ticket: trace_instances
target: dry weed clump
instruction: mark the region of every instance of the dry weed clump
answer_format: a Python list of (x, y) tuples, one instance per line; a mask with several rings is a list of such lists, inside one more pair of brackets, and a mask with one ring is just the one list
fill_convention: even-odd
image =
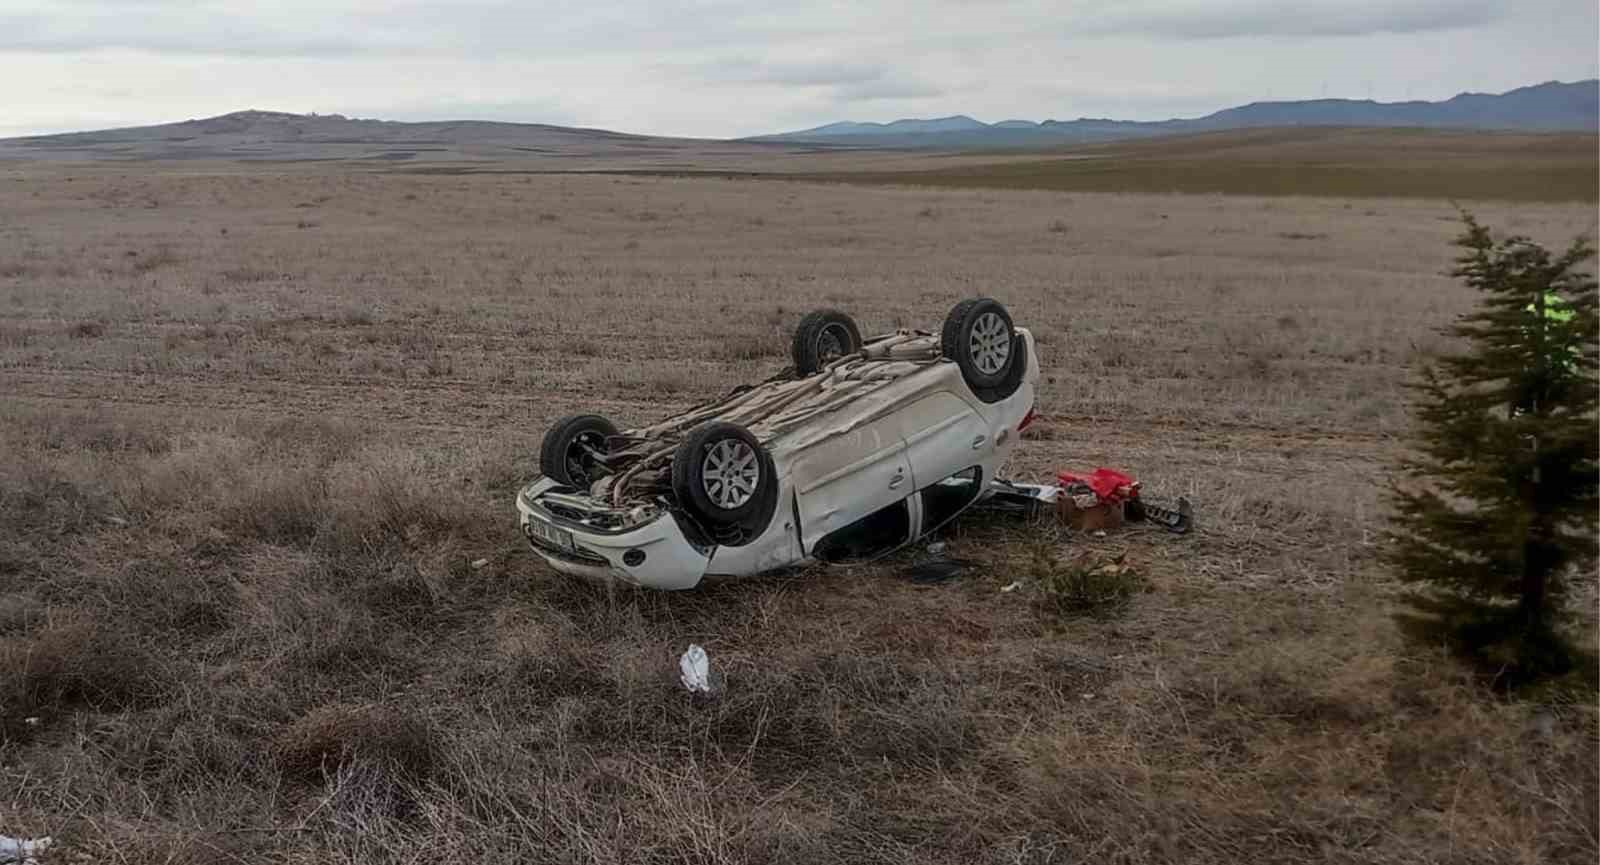
[(144, 275), (156, 270), (177, 265), (183, 261), (175, 248), (169, 244), (158, 245), (154, 250), (142, 254), (134, 250), (128, 250), (128, 256), (132, 262), (130, 268), (134, 275)]
[(95, 321), (80, 321), (71, 326), (68, 334), (75, 339), (95, 339), (105, 335), (106, 329), (103, 323)]
[(159, 697), (164, 686), (157, 663), (131, 633), (112, 622), (80, 619), (48, 624), (34, 631), (0, 637), (0, 733), (6, 740), (23, 734), (65, 711), (80, 708), (108, 711), (126, 709)]
[(1148, 588), (1148, 582), (1138, 566), (1128, 561), (1126, 553), (1110, 556), (1089, 549), (1064, 560), (1057, 549), (1049, 542), (1036, 542), (1022, 570), (1033, 587), (1036, 603), (1043, 611), (1055, 615), (1087, 614), (1106, 615), (1120, 611), (1138, 594)]
[(781, 334), (775, 333), (758, 334), (740, 333), (721, 337), (711, 344), (708, 355), (715, 360), (732, 363), (754, 361), (782, 357), (787, 354), (787, 341)]
[(400, 779), (414, 783), (426, 781), (432, 773), (439, 756), (438, 737), (426, 718), (417, 711), (393, 706), (339, 703), (317, 707), (296, 720), (275, 738), (273, 748), (275, 759), (287, 777), (301, 781), (317, 781), (328, 775), (336, 775), (350, 763), (368, 763), (393, 772)]

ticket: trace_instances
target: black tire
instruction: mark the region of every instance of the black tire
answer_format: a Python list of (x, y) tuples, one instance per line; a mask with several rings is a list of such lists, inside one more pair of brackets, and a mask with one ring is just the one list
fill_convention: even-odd
[(962, 301), (954, 306), (945, 320), (941, 335), (941, 349), (944, 356), (957, 363), (968, 386), (975, 391), (992, 390), (1004, 384), (1017, 361), (1015, 330), (1010, 317), (1004, 306), (992, 298), (973, 298)]
[(804, 315), (795, 331), (792, 346), (792, 357), (797, 374), (802, 377), (814, 374), (838, 358), (859, 351), (864, 344), (857, 324), (847, 313), (834, 309), (820, 309)]
[(562, 484), (587, 490), (593, 481), (604, 475), (603, 467), (598, 465), (588, 453), (586, 448), (606, 453), (608, 439), (617, 435), (619, 431), (612, 422), (600, 415), (582, 414), (563, 417), (550, 427), (543, 439), (540, 451), (540, 468), (542, 473)]
[[(773, 460), (765, 447), (745, 427), (725, 422), (709, 422), (691, 431), (673, 454), (672, 486), (678, 501), (694, 518), (713, 530), (737, 529), (728, 545), (735, 546), (754, 539), (768, 526), (776, 509), (778, 481)], [(706, 476), (717, 472), (716, 460), (733, 461), (720, 480)], [(745, 454), (755, 457), (753, 463), (743, 463)], [(718, 532), (720, 538), (728, 533)]]

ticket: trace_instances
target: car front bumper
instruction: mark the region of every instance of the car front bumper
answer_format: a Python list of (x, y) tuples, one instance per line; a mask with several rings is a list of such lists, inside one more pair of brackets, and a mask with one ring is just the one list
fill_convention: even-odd
[[(604, 583), (617, 582), (663, 590), (693, 589), (705, 575), (710, 559), (687, 540), (675, 520), (663, 512), (653, 520), (622, 532), (600, 531), (575, 520), (562, 517), (541, 504), (541, 497), (559, 485), (553, 479), (540, 477), (519, 492), (517, 499), (520, 529), (534, 551), (556, 571)], [(534, 521), (570, 534), (572, 547), (553, 543), (530, 525)]]

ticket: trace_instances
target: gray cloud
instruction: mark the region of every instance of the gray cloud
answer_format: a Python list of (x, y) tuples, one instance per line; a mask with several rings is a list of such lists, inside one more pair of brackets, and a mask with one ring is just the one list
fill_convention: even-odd
[(411, 0), (385, 4), (376, 0), (291, 0), (257, 7), (186, 0), (73, 0), (64, 6), (37, 4), (31, 11), (0, 13), (0, 51), (49, 53), (110, 49), (127, 49), (168, 55), (245, 56), (321, 56), (375, 54), (447, 56), (518, 56), (533, 52), (564, 55), (625, 50), (675, 51), (744, 40), (772, 44), (830, 31), (828, 21), (789, 14), (752, 14), (752, 7), (729, 0), (628, 0), (608, 5), (575, 6), (562, 0), (464, 0), (447, 5)]
[(257, 4), (210, 0), (0, 0), (0, 80), (31, 83), (7, 90), (1, 122), (13, 133), (90, 129), (211, 115), (247, 107), (414, 119), (478, 117), (603, 127), (632, 132), (701, 136), (749, 135), (834, 121), (966, 114), (985, 119), (1095, 116), (1140, 119), (1193, 116), (1251, 100), (1334, 96), (1439, 99), (1461, 90), (1498, 91), (1550, 78), (1569, 80), (1600, 74), (1593, 36), (1600, 23), (1594, 0), (1001, 0), (859, 0), (813, 4), (779, 0), (278, 0)]
[(835, 91), (836, 101), (843, 103), (883, 100), (921, 99), (935, 98), (944, 95), (944, 90), (931, 84), (915, 80), (896, 78), (887, 78), (880, 80), (865, 81), (841, 87)]
[(1205, 39), (1258, 36), (1288, 36), (1313, 37), (1428, 32), (1484, 25), (1510, 12), (1506, 4), (1488, 0), (1346, 0), (1342, 2), (1274, 2), (1270, 0), (1170, 0), (1166, 2), (1132, 3), (1107, 12), (1074, 18), (1074, 27), (1079, 33), (1132, 34), (1182, 39)]
[(342, 56), (373, 50), (377, 47), (370, 39), (364, 42), (345, 35), (339, 27), (329, 27), (326, 32), (281, 27), (265, 21), (257, 21), (226, 14), (212, 15), (193, 8), (174, 8), (173, 4), (150, 4), (117, 15), (97, 14), (78, 17), (31, 14), (0, 14), (0, 51), (50, 53), (68, 53), (109, 49), (129, 49), (169, 55), (221, 55), (251, 57), (290, 56)]
[(663, 64), (663, 70), (689, 75), (700, 80), (713, 83), (738, 83), (810, 86), (856, 84), (883, 79), (888, 73), (888, 67), (879, 64), (845, 61), (779, 61), (756, 59), (748, 57), (734, 57), (676, 66)]

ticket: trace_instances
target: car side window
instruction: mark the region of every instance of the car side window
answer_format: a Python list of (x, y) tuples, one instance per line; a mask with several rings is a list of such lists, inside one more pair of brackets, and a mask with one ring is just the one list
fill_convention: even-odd
[(980, 467), (973, 466), (934, 483), (921, 491), (923, 515), (921, 533), (925, 534), (938, 528), (958, 514), (976, 499), (982, 491)]
[(892, 551), (908, 541), (910, 533), (910, 511), (907, 499), (901, 499), (827, 535), (818, 541), (813, 548), (812, 555), (819, 560), (832, 563), (869, 560)]

